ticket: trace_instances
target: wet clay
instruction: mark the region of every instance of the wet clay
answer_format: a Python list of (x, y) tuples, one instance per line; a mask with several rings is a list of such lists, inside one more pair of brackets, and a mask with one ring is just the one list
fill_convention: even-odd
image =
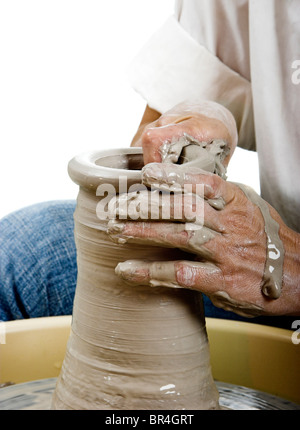
[[(107, 198), (107, 193), (102, 193), (98, 185), (109, 184), (119, 193), (120, 177), (127, 177), (127, 187), (141, 180), (140, 163), (143, 153), (137, 148), (127, 148), (81, 155), (69, 163), (69, 176), (80, 186), (75, 214), (75, 236), (77, 251), (78, 276), (73, 310), (71, 331), (63, 364), (52, 401), (52, 409), (163, 409), (167, 410), (194, 409), (219, 409), (218, 393), (211, 374), (209, 349), (201, 294), (190, 290), (169, 288), (162, 286), (151, 288), (142, 284), (132, 286), (124, 282), (115, 271), (117, 264), (130, 260), (144, 259), (150, 261), (178, 260), (184, 258), (184, 252), (160, 247), (123, 243), (113, 243), (106, 233), (108, 221), (97, 216), (97, 208), (102, 199)], [(137, 170), (125, 170), (129, 165)], [(114, 169), (109, 163), (113, 159)]]
[(280, 297), (282, 287), (284, 254), (284, 247), (279, 235), (279, 224), (271, 217), (268, 205), (255, 191), (246, 185), (237, 183), (236, 184), (255, 205), (259, 207), (264, 220), (266, 237), (267, 237), (266, 250), (266, 260), (261, 289), (265, 296), (271, 299), (276, 299)]
[[(161, 168), (159, 163), (153, 163), (144, 167), (142, 170), (143, 174), (142, 179), (144, 184), (149, 187), (163, 191), (178, 193), (182, 193), (183, 189), (182, 185), (185, 181), (185, 174), (194, 175), (199, 174), (199, 168), (192, 165), (188, 162), (180, 165), (168, 163), (164, 164), (164, 169)], [(220, 197), (207, 199), (207, 203), (215, 209), (220, 210), (225, 207), (225, 202), (221, 195)], [(206, 175), (212, 174), (210, 171), (204, 171)], [(223, 168), (223, 176), (226, 176), (226, 170)]]
[(160, 149), (162, 160), (162, 162), (183, 164), (188, 163), (189, 167), (197, 167), (209, 172), (217, 174), (226, 180), (226, 169), (222, 163), (230, 151), (228, 145), (224, 140), (218, 139), (208, 142), (201, 142), (186, 133), (180, 138), (170, 144), (167, 142), (163, 144)]

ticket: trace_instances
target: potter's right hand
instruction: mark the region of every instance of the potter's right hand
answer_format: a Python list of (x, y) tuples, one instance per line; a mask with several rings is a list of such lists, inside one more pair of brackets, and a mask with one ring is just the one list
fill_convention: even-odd
[[(237, 134), (235, 121), (231, 113), (224, 107), (218, 103), (207, 101), (196, 103), (181, 103), (165, 113), (155, 120), (146, 125), (142, 124), (143, 131), (137, 134), (137, 137), (132, 144), (132, 146), (142, 146), (144, 155), (144, 163), (162, 162), (161, 148), (178, 140), (185, 135), (189, 135), (200, 142), (208, 142), (213, 140), (220, 139), (228, 143), (229, 152), (223, 164), (227, 166), (237, 144)], [(156, 115), (145, 116), (149, 118), (155, 118), (158, 114)]]
[[(121, 244), (128, 243), (179, 249), (187, 253), (183, 260), (181, 255), (177, 261), (169, 261), (166, 253), (166, 261), (150, 262), (137, 260), (120, 263), (116, 269), (119, 276), (130, 283), (175, 288), (187, 288), (205, 293), (215, 305), (244, 316), (273, 315), (299, 315), (300, 308), (299, 283), (300, 278), (299, 263), (300, 235), (292, 231), (285, 225), (277, 212), (252, 190), (247, 187), (226, 181), (217, 175), (189, 167), (162, 163), (152, 163), (143, 168), (143, 181), (152, 191), (144, 190), (121, 195), (117, 198), (108, 227), (108, 232), (114, 241)], [(175, 184), (174, 195), (166, 193), (166, 187)], [(155, 189), (165, 190), (160, 199), (155, 198)], [(191, 185), (192, 189), (185, 188)]]

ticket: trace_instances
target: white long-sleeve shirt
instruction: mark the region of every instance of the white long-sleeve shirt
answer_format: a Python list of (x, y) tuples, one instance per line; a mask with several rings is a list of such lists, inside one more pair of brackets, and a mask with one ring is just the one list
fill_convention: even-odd
[(256, 149), (259, 161), (261, 194), (280, 214), (285, 222), (293, 229), (300, 232), (300, 52), (300, 0), (177, 0), (174, 13), (152, 37), (135, 59), (130, 69), (130, 79), (134, 87), (153, 109), (164, 112), (182, 101), (191, 100), (210, 100), (215, 101), (227, 107), (235, 117), (239, 134), (239, 146), (248, 149)]

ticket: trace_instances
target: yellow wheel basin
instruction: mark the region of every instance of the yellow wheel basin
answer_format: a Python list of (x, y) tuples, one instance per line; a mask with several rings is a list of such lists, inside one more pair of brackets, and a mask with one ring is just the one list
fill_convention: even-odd
[[(300, 344), (293, 343), (292, 335), (293, 331), (249, 323), (210, 318), (206, 318), (207, 330), (210, 343), (211, 361), (213, 375), (216, 380), (262, 391), (291, 401), (300, 404)], [(0, 384), (11, 382), (18, 383), (56, 377), (59, 375), (66, 349), (66, 344), (69, 336), (71, 323), (71, 316), (60, 316), (22, 320), (0, 323)]]

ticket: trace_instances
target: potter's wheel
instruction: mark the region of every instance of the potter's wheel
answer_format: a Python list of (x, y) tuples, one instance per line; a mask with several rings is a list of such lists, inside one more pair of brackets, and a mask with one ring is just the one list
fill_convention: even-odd
[[(11, 385), (0, 389), (0, 410), (46, 410), (50, 408), (52, 394), (55, 388), (56, 378), (50, 378), (41, 380), (28, 382), (20, 384)], [(220, 394), (220, 404), (222, 408), (233, 410), (300, 410), (300, 406), (284, 399), (262, 392), (244, 387), (216, 381), (216, 384)]]

